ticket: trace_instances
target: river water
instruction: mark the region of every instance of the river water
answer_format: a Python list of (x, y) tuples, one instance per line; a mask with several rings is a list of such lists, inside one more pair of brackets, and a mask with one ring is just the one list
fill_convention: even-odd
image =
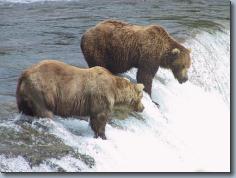
[[(229, 1), (201, 0), (112, 0), (79, 0), (57, 1), (25, 0), (0, 0), (0, 171), (5, 172), (34, 171), (68, 171), (72, 172), (85, 171), (110, 171), (114, 172), (125, 171), (139, 171), (166, 172), (217, 171), (221, 172), (230, 170), (230, 5)], [(32, 123), (22, 122), (26, 117), (17, 113), (15, 94), (17, 80), (22, 70), (43, 59), (57, 59), (76, 66), (87, 67), (80, 48), (80, 37), (87, 29), (102, 20), (111, 18), (123, 20), (132, 23), (145, 25), (150, 24), (160, 24), (174, 37), (187, 48), (192, 48), (192, 64), (189, 74), (189, 81), (181, 85), (176, 81), (170, 71), (160, 69), (154, 78), (152, 92), (152, 98), (160, 104), (159, 110), (152, 102), (148, 95), (144, 94), (143, 102), (145, 109), (142, 114), (132, 114), (129, 118), (122, 120), (113, 119), (106, 127), (108, 140), (95, 139), (87, 121), (70, 118), (55, 117), (55, 120), (41, 119), (35, 119)], [(133, 69), (124, 74), (135, 81), (136, 69)]]

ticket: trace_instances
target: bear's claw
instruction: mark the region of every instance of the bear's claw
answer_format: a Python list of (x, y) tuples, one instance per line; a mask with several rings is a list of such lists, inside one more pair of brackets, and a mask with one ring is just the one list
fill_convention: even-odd
[(159, 109), (160, 107), (160, 106), (157, 102), (153, 101), (152, 101)]
[(98, 138), (99, 137), (103, 139), (104, 140), (108, 139), (107, 138), (104, 133), (98, 134), (100, 133), (96, 133), (94, 136), (94, 138)]

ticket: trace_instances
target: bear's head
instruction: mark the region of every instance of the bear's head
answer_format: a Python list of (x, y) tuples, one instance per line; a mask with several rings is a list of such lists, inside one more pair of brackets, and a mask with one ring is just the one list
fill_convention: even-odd
[(173, 48), (169, 51), (167, 56), (165, 56), (164, 60), (162, 60), (163, 67), (171, 69), (175, 78), (177, 79), (179, 83), (183, 83), (187, 81), (188, 79), (188, 69), (190, 68), (191, 62), (190, 54), (191, 50), (183, 47), (179, 47), (177, 48)]
[(138, 112), (142, 112), (144, 109), (144, 107), (141, 101), (142, 97), (143, 97), (143, 93), (144, 85), (142, 84), (134, 84), (134, 88), (136, 93), (135, 94), (131, 101), (131, 104), (133, 111)]
[(115, 116), (119, 118), (127, 118), (129, 113), (134, 111), (137, 112), (142, 112), (144, 109), (144, 107), (141, 101), (143, 96), (143, 92), (144, 86), (143, 84), (135, 84), (126, 79), (125, 79), (121, 77), (116, 77), (116, 87), (114, 88), (115, 94), (116, 92), (115, 99), (115, 104), (113, 110)]
[(171, 69), (173, 73), (175, 78), (177, 79), (179, 83), (183, 83), (187, 81), (188, 79), (188, 69), (190, 68), (191, 62), (190, 54), (190, 50), (186, 49), (182, 49), (174, 48), (173, 50), (172, 48), (171, 55), (172, 56), (171, 58), (170, 69)]

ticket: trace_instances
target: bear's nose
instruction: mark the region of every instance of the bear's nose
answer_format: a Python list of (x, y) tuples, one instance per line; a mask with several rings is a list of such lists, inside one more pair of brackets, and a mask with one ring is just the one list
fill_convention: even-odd
[(181, 78), (179, 81), (180, 84), (181, 82), (181, 84), (187, 81), (188, 79), (188, 77), (183, 77), (185, 78)]
[(138, 109), (138, 112), (143, 112), (144, 108), (145, 107), (141, 104)]

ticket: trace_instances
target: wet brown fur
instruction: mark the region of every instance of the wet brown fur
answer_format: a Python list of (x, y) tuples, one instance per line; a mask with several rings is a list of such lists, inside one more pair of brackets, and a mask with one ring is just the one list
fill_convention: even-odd
[(129, 108), (129, 111), (143, 111), (143, 105), (141, 104), (142, 92), (137, 86), (139, 84), (133, 84), (121, 77), (114, 76), (106, 69), (99, 66), (87, 69), (83, 69), (76, 67), (54, 60), (44, 60), (24, 71), (19, 79), (16, 93), (17, 103), (19, 111), (32, 116), (52, 118), (54, 114), (65, 117), (76, 116), (90, 116), (90, 125), (94, 132), (96, 137), (100, 137), (105, 139), (105, 126), (109, 116), (110, 116), (117, 106), (121, 105), (125, 108)]
[[(164, 68), (171, 69), (175, 77), (180, 81), (181, 81), (187, 78), (186, 70), (190, 67), (190, 51), (172, 38), (162, 26), (155, 25), (143, 26), (135, 25), (120, 21), (114, 20), (107, 20), (99, 23), (96, 26), (89, 29), (83, 34), (81, 41), (81, 48), (87, 62), (90, 67), (97, 66), (101, 66), (106, 68), (114, 74), (126, 72), (128, 70), (133, 67), (138, 68), (137, 77), (137, 81), (144, 84), (144, 90), (150, 94), (151, 96), (152, 80), (157, 71), (160, 66)], [(180, 52), (179, 54), (173, 54), (171, 50), (178, 48)]]

